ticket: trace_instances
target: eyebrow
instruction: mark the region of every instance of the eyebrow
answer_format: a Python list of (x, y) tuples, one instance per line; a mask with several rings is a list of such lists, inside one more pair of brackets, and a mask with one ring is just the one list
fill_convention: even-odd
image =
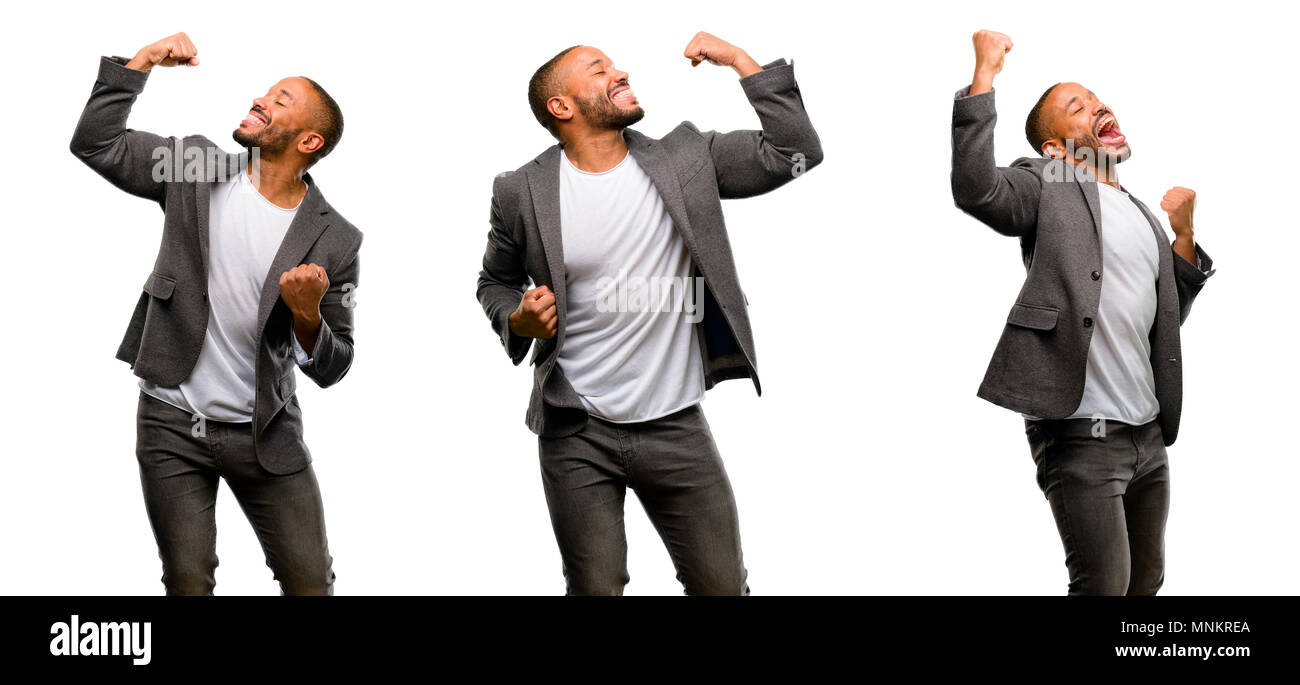
[(600, 58), (598, 58), (589, 63), (588, 68), (589, 69), (594, 66), (602, 65), (604, 61)]
[(279, 92), (287, 97), (291, 100), (293, 100), (294, 99), (292, 95), (285, 89), (281, 88)]
[(1075, 96), (1070, 98), (1070, 99), (1065, 106), (1065, 110), (1068, 111), (1071, 109), (1075, 101), (1079, 99), (1078, 96)]

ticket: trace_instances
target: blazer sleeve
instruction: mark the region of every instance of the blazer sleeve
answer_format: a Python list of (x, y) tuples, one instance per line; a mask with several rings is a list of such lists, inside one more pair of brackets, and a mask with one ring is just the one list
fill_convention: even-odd
[(512, 197), (506, 186), (507, 174), (494, 178), (489, 218), (490, 227), (486, 247), (477, 281), (477, 298), (513, 364), (520, 365), (532, 344), (532, 338), (518, 336), (510, 330), (508, 317), (518, 306), (529, 283), (524, 263), (523, 241), (514, 230), (516, 224), (515, 217), (505, 208), (513, 206)]
[(1193, 265), (1175, 251), (1170, 248), (1173, 253), (1174, 271), (1180, 308), (1180, 324), (1185, 322), (1190, 313), (1193, 302), (1208, 279), (1216, 270), (1213, 266), (1213, 261), (1198, 242), (1195, 247), (1198, 265)]
[(350, 368), (354, 356), (353, 313), (355, 306), (355, 290), (359, 284), (359, 252), (361, 238), (349, 252), (343, 265), (329, 275), (330, 284), (320, 303), (322, 321), (315, 345), (307, 362), (299, 364), (299, 368), (320, 387), (325, 388), (336, 383), (344, 377)]
[(994, 155), (994, 134), (996, 114), (993, 90), (970, 97), (968, 86), (957, 92), (954, 101), (952, 124), (952, 158), (951, 187), (956, 206), (1002, 235), (1026, 237), (1036, 231), (1038, 206), (1042, 189), (1042, 179), (1026, 158), (1021, 158), (1011, 167), (996, 166)]
[(767, 192), (781, 186), (822, 162), (823, 154), (819, 138), (808, 117), (794, 73), (793, 64), (780, 59), (763, 66), (762, 70), (739, 80), (742, 89), (759, 118), (761, 130), (740, 130), (722, 133), (715, 131), (700, 132), (708, 143), (717, 180), (719, 195), (723, 199), (749, 197)]
[(100, 62), (98, 75), (90, 96), (77, 124), (70, 145), (72, 154), (117, 187), (131, 194), (163, 204), (165, 200), (165, 179), (154, 171), (158, 151), (175, 151), (179, 140), (127, 128), (126, 124), (132, 105), (146, 83), (149, 73), (126, 67), (127, 58), (103, 56)]

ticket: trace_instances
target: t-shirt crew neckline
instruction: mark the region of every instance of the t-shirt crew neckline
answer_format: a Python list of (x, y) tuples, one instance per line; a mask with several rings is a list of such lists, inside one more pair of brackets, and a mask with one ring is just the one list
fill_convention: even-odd
[[(243, 185), (266, 206), (284, 213), (293, 213), (297, 211), (306, 197), (307, 193), (299, 200), (298, 204), (291, 208), (280, 207), (262, 195), (252, 182), (247, 172), (246, 168), (240, 170), (240, 183)], [(310, 185), (304, 180), (304, 185), (308, 187), (308, 192), (310, 192)]]
[(613, 167), (605, 171), (599, 172), (590, 172), (582, 170), (572, 163), (567, 156), (563, 148), (561, 148), (561, 156), (571, 169), (581, 174), (591, 176), (598, 176), (610, 174), (622, 168), (632, 156), (629, 149), (626, 153), (624, 158), (617, 164)]

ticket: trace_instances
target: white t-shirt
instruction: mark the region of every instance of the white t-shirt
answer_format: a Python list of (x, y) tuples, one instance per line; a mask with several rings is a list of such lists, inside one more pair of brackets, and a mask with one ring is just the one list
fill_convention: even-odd
[(614, 422), (634, 422), (659, 418), (700, 401), (704, 394), (703, 368), (694, 324), (702, 315), (702, 301), (697, 297), (704, 284), (692, 278), (692, 259), (653, 182), (629, 152), (615, 168), (594, 174), (576, 168), (562, 152), (560, 167), (560, 208), (567, 295), (566, 339), (556, 361), (590, 413)]
[[(210, 193), (208, 291), (210, 314), (202, 348), (192, 374), (177, 387), (162, 387), (141, 378), (140, 387), (144, 392), (195, 415), (216, 421), (251, 422), (254, 407), (256, 358), (260, 337), (257, 325), (261, 293), (271, 265), (298, 209), (280, 208), (262, 196), (252, 183), (244, 169), (236, 178), (214, 184)], [(307, 359), (295, 336), (291, 335), (297, 361), (302, 364)]]
[(1098, 183), (1101, 213), (1102, 269), (1100, 301), (1088, 354), (1084, 392), (1079, 407), (1071, 418), (1100, 418), (1136, 425), (1154, 420), (1159, 412), (1152, 368), (1150, 334), (1157, 312), (1157, 281), (1159, 274), (1159, 245), (1150, 222), (1128, 194), (1108, 184)]

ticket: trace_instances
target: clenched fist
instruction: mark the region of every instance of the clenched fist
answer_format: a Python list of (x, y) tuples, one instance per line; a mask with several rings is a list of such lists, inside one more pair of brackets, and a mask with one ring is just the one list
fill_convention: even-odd
[(293, 315), (296, 324), (300, 322), (307, 324), (320, 323), (319, 304), (329, 286), (329, 280), (324, 269), (314, 263), (294, 267), (280, 276), (279, 285), (282, 298)]
[(743, 50), (706, 32), (698, 32), (687, 45), (683, 54), (690, 60), (693, 67), (697, 66), (704, 61), (721, 66), (731, 66), (742, 78), (762, 70), (760, 66)]
[(1161, 208), (1168, 214), (1170, 226), (1176, 236), (1192, 235), (1193, 231), (1192, 217), (1195, 205), (1195, 191), (1184, 187), (1176, 186), (1167, 191), (1161, 202)]
[(555, 336), (558, 323), (558, 317), (555, 296), (547, 286), (543, 285), (536, 288), (526, 291), (516, 310), (509, 315), (509, 324), (511, 332), (520, 337), (541, 338), (549, 339)]
[(184, 32), (180, 32), (142, 48), (125, 66), (142, 71), (149, 71), (155, 66), (171, 67), (178, 65), (196, 66), (200, 63), (197, 54), (197, 48)]
[(976, 60), (975, 73), (969, 95), (976, 95), (991, 90), (993, 79), (1003, 68), (1005, 56), (1013, 47), (1013, 42), (1007, 35), (993, 31), (981, 30), (973, 34), (972, 38)]

